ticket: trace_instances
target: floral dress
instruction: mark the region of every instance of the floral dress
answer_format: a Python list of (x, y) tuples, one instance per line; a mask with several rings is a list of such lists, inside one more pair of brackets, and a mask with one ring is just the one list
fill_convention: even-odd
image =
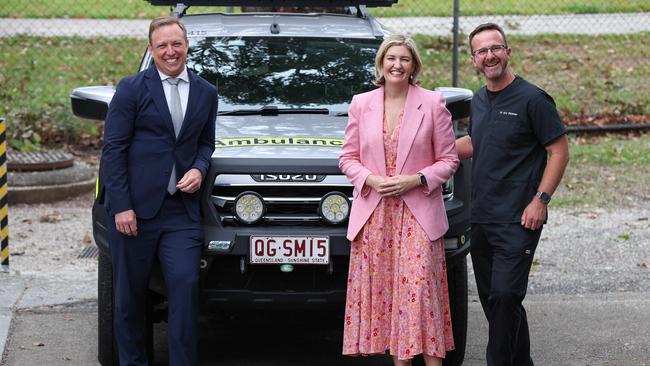
[[(343, 355), (383, 354), (387, 351), (400, 359), (409, 359), (420, 353), (443, 358), (448, 350), (454, 350), (450, 312), (443, 238), (431, 242), (401, 197), (383, 197), (369, 219), (351, 245), (351, 250), (344, 324)], [(388, 133), (385, 116), (383, 132), (387, 175), (394, 175), (396, 170), (397, 147), (402, 119), (401, 114), (392, 132)]]

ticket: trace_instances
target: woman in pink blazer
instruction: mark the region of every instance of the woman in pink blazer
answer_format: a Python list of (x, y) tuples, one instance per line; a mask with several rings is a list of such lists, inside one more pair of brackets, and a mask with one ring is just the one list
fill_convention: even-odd
[(441, 94), (418, 87), (417, 77), (423, 65), (413, 41), (403, 36), (390, 36), (380, 45), (375, 62), (376, 82), (378, 89), (354, 96), (349, 111), (349, 119), (339, 163), (340, 167), (355, 187), (347, 238), (352, 241), (345, 316), (343, 354), (349, 355), (390, 353), (396, 365), (409, 365), (413, 356), (423, 354), (427, 366), (439, 365), (446, 352), (454, 348), (450, 317), (443, 236), (448, 226), (441, 190), (441, 185), (453, 175), (459, 164), (450, 114), (445, 107), (445, 100)]

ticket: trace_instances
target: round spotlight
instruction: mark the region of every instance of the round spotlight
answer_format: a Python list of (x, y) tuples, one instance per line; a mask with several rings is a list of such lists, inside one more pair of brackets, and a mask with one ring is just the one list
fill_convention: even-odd
[(350, 202), (346, 195), (340, 192), (331, 192), (322, 197), (319, 207), (319, 214), (326, 222), (333, 225), (342, 223), (348, 219), (350, 211)]
[(240, 222), (250, 225), (258, 223), (263, 218), (265, 210), (265, 205), (262, 197), (258, 193), (251, 191), (247, 191), (239, 194), (235, 200), (233, 210), (236, 217)]

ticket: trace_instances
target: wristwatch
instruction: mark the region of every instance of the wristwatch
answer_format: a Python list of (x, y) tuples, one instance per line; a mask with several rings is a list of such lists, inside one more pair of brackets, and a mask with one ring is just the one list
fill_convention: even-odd
[(542, 203), (547, 204), (551, 201), (551, 196), (545, 192), (541, 191), (539, 191), (534, 195), (539, 198)]
[(420, 181), (420, 185), (422, 186), (426, 186), (427, 184), (426, 177), (421, 173), (417, 173), (417, 174), (419, 177)]

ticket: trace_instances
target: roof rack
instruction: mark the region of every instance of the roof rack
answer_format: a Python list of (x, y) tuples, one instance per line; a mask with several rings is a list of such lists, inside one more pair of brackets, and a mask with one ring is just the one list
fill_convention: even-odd
[(291, 6), (313, 6), (328, 7), (355, 6), (363, 5), (370, 7), (389, 7), (398, 2), (398, 0), (146, 0), (153, 5), (160, 6), (175, 6), (181, 3), (187, 6), (272, 6), (276, 7)]
[(344, 7), (349, 7), (356, 10), (351, 13), (356, 13), (357, 17), (366, 19), (369, 14), (366, 7), (389, 7), (398, 2), (398, 0), (298, 0), (200, 0), (176, 0), (145, 0), (156, 6), (173, 6), (169, 15), (179, 18), (183, 17), (190, 6), (258, 6), (280, 8), (302, 7), (306, 6), (311, 7), (323, 7), (327, 8)]

